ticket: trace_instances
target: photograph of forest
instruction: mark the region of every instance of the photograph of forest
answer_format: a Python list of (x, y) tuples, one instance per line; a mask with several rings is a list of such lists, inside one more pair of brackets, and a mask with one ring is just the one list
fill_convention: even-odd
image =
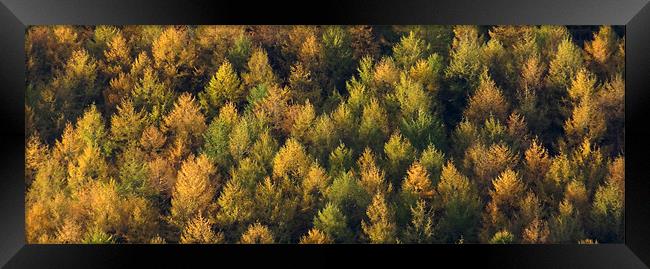
[(27, 243), (255, 244), (259, 243), (310, 244), (341, 243), (545, 244), (549, 243), (592, 244), (624, 242), (625, 121), (625, 28), (617, 26), (472, 26), (468, 25), (382, 26), (355, 25), (347, 26), (157, 26), (153, 25), (97, 26), (52, 25), (27, 27), (25, 38), (26, 74), (25, 107), (25, 226)]

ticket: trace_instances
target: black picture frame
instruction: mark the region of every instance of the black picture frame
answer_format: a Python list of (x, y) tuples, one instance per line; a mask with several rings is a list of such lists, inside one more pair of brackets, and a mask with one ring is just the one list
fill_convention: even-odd
[[(264, 265), (306, 266), (319, 265), (347, 266), (353, 263), (368, 265), (374, 263), (397, 262), (401, 267), (422, 262), (427, 267), (448, 264), (459, 266), (473, 264), (488, 268), (646, 268), (650, 261), (650, 184), (646, 153), (650, 151), (650, 129), (645, 127), (650, 97), (650, 8), (647, 0), (504, 1), (485, 1), (459, 0), (434, 1), (416, 0), (333, 1), (312, 3), (302, 2), (205, 1), (65, 0), (54, 1), (32, 0), (0, 0), (0, 122), (2, 151), (0, 165), (0, 263), (8, 268), (131, 267), (138, 263), (153, 267), (171, 267), (177, 263), (189, 268), (190, 263), (205, 262), (211, 267), (228, 260), (238, 262), (238, 266), (253, 263)], [(321, 246), (278, 245), (264, 246), (222, 245), (32, 245), (25, 243), (24, 178), (24, 132), (25, 46), (24, 39), (26, 26), (43, 24), (95, 25), (100, 24), (233, 24), (466, 24), (489, 25), (501, 24), (624, 25), (626, 33), (626, 149), (625, 243), (592, 245), (480, 245), (343, 245)]]

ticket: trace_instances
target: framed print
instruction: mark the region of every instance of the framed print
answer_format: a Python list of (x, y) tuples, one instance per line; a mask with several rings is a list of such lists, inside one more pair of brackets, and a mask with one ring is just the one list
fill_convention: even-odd
[(647, 83), (650, 8), (646, 1), (494, 2), (359, 1), (318, 3), (313, 7), (279, 3), (120, 1), (3, 1), (0, 13), (3, 21), (0, 82), (3, 86), (4, 153), (1, 205), (3, 214), (0, 260), (7, 268), (40, 267), (172, 267), (227, 262), (278, 264), (321, 262), (341, 266), (344, 260), (368, 266), (390, 260), (401, 264), (446, 262), (508, 268), (646, 268), (650, 261), (648, 182), (645, 178)]

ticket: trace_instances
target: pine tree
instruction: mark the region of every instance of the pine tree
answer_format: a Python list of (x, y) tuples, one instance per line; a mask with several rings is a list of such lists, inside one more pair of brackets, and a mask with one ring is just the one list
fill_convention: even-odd
[(163, 130), (169, 132), (177, 142), (190, 146), (194, 146), (200, 144), (202, 138), (201, 135), (206, 130), (205, 116), (200, 111), (200, 109), (194, 97), (187, 93), (181, 95), (174, 104), (174, 108), (163, 120)]
[(283, 177), (285, 176), (296, 180), (303, 178), (309, 170), (312, 161), (302, 145), (293, 139), (289, 139), (282, 148), (278, 151), (273, 160), (273, 173), (274, 177)]
[(568, 38), (566, 38), (558, 45), (556, 54), (549, 64), (549, 68), (548, 81), (552, 87), (564, 89), (570, 86), (571, 79), (575, 77), (576, 73), (583, 67), (583, 61), (582, 54), (579, 47), (578, 47)]
[(391, 184), (386, 182), (385, 174), (376, 163), (375, 156), (369, 148), (366, 148), (358, 160), (357, 163), (359, 170), (360, 175), (360, 179), (359, 183), (365, 190), (369, 195), (373, 195), (378, 192), (382, 192), (386, 193), (390, 192), (392, 188)]
[(172, 165), (169, 159), (162, 157), (158, 156), (153, 159), (147, 162), (146, 166), (146, 170), (148, 170), (148, 181), (146, 184), (152, 188), (154, 192), (158, 194), (166, 199), (170, 198), (175, 184), (177, 173), (176, 169)]
[(301, 64), (293, 65), (290, 70), (289, 83), (290, 87), (292, 90), (293, 99), (297, 102), (300, 103), (307, 101), (311, 102), (317, 105), (320, 105), (322, 101), (321, 98), (321, 89), (317, 82), (314, 78), (314, 75)]
[(259, 223), (256, 223), (249, 226), (247, 231), (243, 234), (242, 234), (240, 242), (242, 244), (270, 244), (274, 243), (274, 239), (273, 235), (269, 229), (265, 226)]
[(594, 36), (593, 40), (585, 43), (585, 51), (588, 56), (587, 61), (590, 66), (590, 69), (594, 70), (601, 77), (610, 77), (615, 71), (616, 64), (612, 64), (617, 56), (616, 53), (618, 49), (618, 38), (611, 26), (601, 26), (598, 32)]
[(398, 133), (394, 133), (386, 143), (384, 146), (384, 153), (386, 154), (388, 165), (388, 175), (396, 185), (404, 175), (409, 165), (414, 161), (415, 151), (409, 140), (402, 137), (402, 135)]
[(178, 90), (189, 87), (185, 83), (190, 82), (189, 80), (197, 57), (195, 48), (190, 36), (188, 27), (167, 26), (162, 32), (157, 39), (152, 42), (151, 49), (154, 65), (158, 71), (160, 70), (163, 81), (173, 89)]
[(143, 149), (151, 154), (155, 154), (159, 152), (165, 143), (166, 139), (165, 135), (157, 128), (154, 126), (147, 126), (142, 132), (142, 134), (139, 140), (140, 145)]
[(416, 160), (410, 167), (407, 172), (406, 178), (402, 182), (402, 186), (401, 190), (404, 195), (411, 196), (416, 199), (429, 198), (433, 197), (434, 193), (429, 174), (425, 167)]
[(246, 96), (245, 90), (241, 87), (241, 83), (231, 63), (226, 60), (219, 68), (217, 72), (213, 75), (203, 92), (199, 93), (199, 101), (201, 107), (208, 117), (213, 117), (218, 113), (216, 113), (225, 103), (230, 102), (236, 104), (241, 104)]
[(389, 127), (387, 114), (384, 108), (381, 107), (376, 99), (371, 99), (370, 102), (363, 107), (363, 111), (359, 128), (359, 140), (376, 150), (380, 150), (379, 146), (384, 143), (389, 131)]
[(423, 40), (416, 36), (414, 32), (410, 31), (408, 35), (401, 38), (399, 43), (393, 47), (393, 54), (400, 67), (407, 70), (413, 66), (418, 60), (424, 58), (430, 49), (430, 46)]
[(314, 228), (324, 232), (326, 235), (330, 237), (336, 242), (343, 242), (349, 240), (351, 233), (347, 225), (347, 218), (343, 214), (338, 208), (338, 207), (331, 203), (328, 203), (314, 218)]
[(359, 125), (355, 116), (352, 112), (350, 106), (344, 103), (342, 103), (332, 112), (331, 117), (333, 124), (337, 129), (336, 133), (338, 138), (342, 141), (347, 144), (356, 144), (354, 139)]
[(411, 217), (411, 221), (406, 228), (404, 236), (404, 241), (407, 243), (432, 243), (434, 238), (435, 232), (435, 228), (433, 222), (433, 212), (428, 206), (424, 200), (418, 200), (415, 206), (410, 208)]
[(67, 180), (68, 186), (73, 192), (82, 191), (83, 186), (89, 182), (98, 181), (107, 181), (109, 177), (108, 165), (104, 157), (96, 146), (93, 145), (85, 147), (75, 159), (71, 160), (68, 166), (68, 175)]
[(559, 203), (559, 212), (552, 217), (550, 232), (551, 231), (550, 235), (553, 242), (566, 243), (574, 243), (580, 240), (584, 239), (584, 232), (581, 226), (581, 224), (574, 207), (571, 203), (565, 200)]
[(135, 85), (135, 88), (130, 92), (130, 96), (136, 109), (142, 109), (148, 112), (148, 118), (153, 122), (158, 123), (162, 121), (164, 115), (166, 115), (173, 107), (175, 98), (174, 94), (175, 93), (168, 88), (168, 84), (161, 82), (153, 68), (147, 66), (143, 70), (142, 76)]
[(440, 181), (437, 186), (436, 191), (440, 195), (436, 203), (442, 209), (441, 234), (447, 242), (455, 242), (462, 237), (466, 240), (471, 240), (476, 237), (476, 226), (479, 220), (480, 210), (480, 201), (475, 189), (467, 177), (461, 174), (450, 161), (443, 168)]
[(373, 26), (363, 25), (359, 25), (357, 26), (352, 26), (347, 29), (350, 33), (351, 45), (352, 49), (353, 59), (358, 60), (364, 57), (376, 57), (379, 53), (379, 43), (376, 39)]
[(491, 116), (493, 116), (501, 122), (505, 122), (507, 120), (509, 105), (502, 92), (496, 85), (492, 79), (488, 76), (482, 75), (477, 89), (473, 96), (469, 98), (469, 103), (464, 115), (468, 120), (478, 124), (482, 123)]
[(216, 233), (212, 230), (211, 223), (208, 219), (206, 219), (199, 215), (191, 220), (184, 228), (181, 235), (180, 243), (185, 244), (210, 244), (221, 243), (224, 239), (222, 233)]
[(269, 177), (265, 177), (263, 181), (257, 184), (255, 192), (255, 206), (254, 211), (256, 220), (271, 224), (269, 228), (274, 232), (276, 241), (280, 242), (289, 241), (288, 235), (293, 231), (295, 218), (297, 214), (298, 198), (293, 189), (293, 184), (284, 178), (273, 183)]
[(581, 71), (576, 76), (569, 91), (570, 96), (576, 100), (576, 104), (571, 114), (570, 118), (565, 121), (564, 128), (566, 138), (567, 148), (572, 148), (577, 146), (585, 139), (595, 142), (599, 141), (607, 129), (605, 116), (598, 107), (593, 94), (595, 79), (586, 74)]
[(332, 239), (329, 236), (323, 232), (317, 229), (312, 228), (312, 229), (300, 239), (300, 244), (329, 244), (333, 243)]
[(48, 158), (49, 153), (49, 149), (47, 145), (42, 143), (39, 138), (35, 135), (30, 135), (25, 144), (25, 174), (26, 176), (25, 181), (28, 187), (32, 183), (34, 179), (36, 174), (46, 162)]
[(346, 173), (342, 173), (333, 179), (332, 183), (328, 189), (326, 195), (327, 200), (332, 203), (340, 209), (350, 221), (352, 223), (359, 223), (364, 214), (364, 210), (368, 205), (370, 203), (371, 195), (364, 190), (360, 184), (359, 180), (351, 170)]
[(441, 151), (431, 144), (429, 144), (425, 150), (423, 150), (420, 156), (419, 161), (422, 165), (428, 172), (433, 185), (436, 185), (440, 178), (442, 167), (444, 166), (445, 156)]
[(232, 45), (227, 52), (226, 59), (231, 62), (233, 66), (236, 71), (241, 72), (245, 67), (246, 62), (250, 57), (252, 53), (253, 48), (251, 47), (253, 46), (251, 38), (247, 35), (241, 32), (234, 41), (233, 47)]
[(99, 94), (99, 90), (96, 84), (97, 76), (97, 61), (84, 49), (74, 51), (66, 63), (62, 72), (52, 82), (52, 87), (57, 90), (56, 98), (62, 98), (63, 105), (62, 109), (67, 119), (70, 120), (74, 119), (80, 114), (82, 110), (90, 104), (96, 101)]
[(255, 48), (247, 64), (247, 72), (242, 75), (244, 83), (244, 87), (248, 89), (262, 85), (267, 88), (273, 88), (277, 82), (277, 79), (269, 63), (268, 56), (267, 52), (261, 48)]
[(145, 127), (145, 116), (143, 111), (136, 111), (131, 101), (126, 100), (120, 104), (117, 109), (117, 113), (111, 117), (111, 126), (110, 131), (112, 140), (116, 142), (119, 145), (123, 147), (130, 141), (138, 141)]
[(489, 185), (492, 183), (490, 182), (505, 170), (514, 168), (518, 160), (515, 154), (511, 152), (510, 148), (504, 144), (492, 144), (489, 148), (480, 144), (476, 144), (467, 150), (464, 161), (463, 161), (466, 171), (476, 179), (476, 185), (479, 189), (479, 192), (483, 195), (487, 194)]
[(524, 168), (522, 176), (527, 185), (532, 187), (538, 195), (544, 195), (544, 177), (547, 173), (550, 167), (552, 161), (549, 156), (548, 151), (541, 145), (537, 139), (533, 139), (531, 144), (524, 154)]
[(453, 30), (454, 33), (454, 37), (449, 57), (450, 57), (450, 62), (445, 71), (445, 76), (448, 78), (457, 78), (465, 80), (465, 83), (472, 87), (478, 84), (479, 78), (484, 67), (480, 59), (481, 55), (481, 48), (483, 45), (483, 40), (478, 31), (477, 27), (471, 26), (455, 26)]
[(415, 116), (402, 118), (401, 121), (400, 129), (406, 138), (413, 143), (414, 147), (419, 150), (424, 150), (429, 145), (434, 145), (438, 147), (443, 147), (446, 142), (444, 125), (436, 115), (432, 115), (423, 110), (418, 110)]
[(118, 74), (123, 72), (127, 72), (129, 70), (127, 68), (131, 66), (131, 51), (129, 46), (126, 40), (121, 32), (117, 32), (107, 44), (107, 47), (104, 51), (104, 57), (107, 64), (105, 71), (108, 75), (108, 77), (113, 77)]
[(228, 123), (221, 119), (214, 119), (207, 128), (207, 129), (203, 135), (204, 143), (201, 150), (204, 154), (220, 167), (223, 168), (229, 167), (232, 161), (229, 149), (231, 127)]
[(341, 27), (337, 26), (328, 26), (323, 31), (322, 38), (324, 63), (327, 76), (327, 81), (324, 87), (328, 91), (337, 88), (342, 88), (344, 79), (350, 76), (351, 72), (353, 71), (351, 42), (349, 34)]
[(102, 116), (95, 105), (91, 105), (88, 109), (86, 109), (82, 117), (78, 119), (77, 123), (75, 125), (75, 134), (82, 144), (82, 147), (89, 147), (93, 146), (102, 149), (106, 153), (110, 153), (110, 146), (107, 141), (108, 133), (106, 129), (104, 120)]
[(335, 127), (336, 125), (332, 119), (328, 114), (319, 115), (316, 119), (314, 124), (314, 128), (310, 130), (309, 135), (309, 139), (312, 145), (313, 155), (317, 157), (322, 160), (334, 149), (339, 141), (339, 135)]
[(216, 216), (217, 224), (228, 227), (246, 227), (252, 220), (254, 211), (253, 210), (254, 202), (252, 198), (254, 194), (252, 190), (248, 189), (241, 181), (231, 179), (226, 182), (217, 200), (218, 210)]
[(424, 90), (422, 85), (413, 80), (403, 73), (400, 77), (399, 83), (395, 86), (395, 90), (394, 94), (395, 98), (399, 104), (401, 115), (405, 118), (413, 118), (420, 111), (428, 112), (431, 111), (431, 99)]
[(235, 162), (242, 159), (250, 154), (250, 148), (252, 145), (256, 136), (256, 132), (254, 124), (255, 119), (251, 117), (242, 117), (232, 128), (229, 134), (229, 140), (228, 146), (229, 154)]
[(333, 175), (337, 175), (340, 173), (344, 173), (350, 169), (353, 166), (352, 151), (344, 145), (342, 142), (329, 156), (329, 160), (330, 174)]
[(183, 227), (187, 221), (198, 215), (209, 213), (216, 188), (212, 177), (216, 171), (214, 167), (205, 155), (201, 155), (198, 157), (191, 156), (182, 163), (172, 195), (171, 205), (171, 221), (179, 227)]
[(272, 169), (272, 165), (275, 154), (278, 151), (279, 147), (278, 143), (276, 139), (272, 137), (269, 131), (265, 131), (259, 135), (257, 140), (253, 144), (251, 147), (251, 157), (257, 162), (263, 165), (266, 170), (269, 171)]
[(120, 237), (124, 238), (128, 243), (141, 243), (146, 242), (152, 238), (161, 226), (159, 222), (160, 217), (158, 209), (152, 201), (148, 197), (144, 197), (127, 195), (121, 202), (122, 213), (125, 222), (122, 229), (119, 233)]
[(453, 152), (453, 156), (459, 158), (463, 158), (468, 148), (481, 141), (481, 139), (478, 126), (464, 118), (456, 127), (452, 136), (452, 142), (451, 144)]
[(439, 92), (441, 86), (444, 66), (443, 57), (433, 52), (427, 59), (419, 59), (408, 71), (408, 76), (417, 82), (421, 84), (427, 93), (436, 97)]
[(365, 234), (372, 243), (394, 243), (396, 240), (396, 234), (397, 228), (394, 219), (394, 214), (387, 204), (383, 194), (377, 193), (374, 197), (366, 212), (368, 219), (367, 223), (364, 219), (362, 222), (362, 228)]
[(596, 93), (597, 104), (598, 110), (602, 112), (606, 121), (606, 131), (603, 138), (603, 141), (610, 141), (611, 145), (603, 145), (603, 152), (611, 152), (612, 155), (621, 154), (624, 152), (624, 133), (625, 119), (624, 114), (625, 86), (625, 82), (622, 76), (616, 75), (610, 80), (605, 82), (601, 90)]
[(549, 233), (550, 235), (549, 227), (547, 221), (538, 219), (535, 219), (524, 229), (522, 237), (522, 243), (533, 243), (531, 244), (540, 243), (547, 243), (549, 239)]
[(308, 141), (308, 133), (311, 129), (316, 117), (316, 113), (313, 105), (307, 100), (304, 105), (300, 106), (294, 121), (290, 130), (290, 136), (304, 143)]
[(266, 90), (265, 95), (260, 99), (254, 102), (252, 109), (253, 113), (257, 118), (264, 119), (272, 129), (273, 134), (289, 135), (291, 125), (286, 124), (286, 116), (289, 109), (289, 103), (290, 93), (288, 88), (280, 88), (276, 86), (269, 87), (262, 85), (260, 89)]
[[(488, 240), (489, 236), (495, 233), (502, 229), (513, 231), (514, 234), (518, 234), (524, 224), (518, 222), (523, 212), (520, 204), (521, 198), (525, 196), (525, 187), (518, 174), (512, 170), (508, 169), (503, 172), (495, 179), (492, 182), (493, 187), (489, 190), (490, 200), (487, 206), (485, 214), (483, 218), (483, 229), (482, 234), (483, 240), (492, 242), (493, 238)], [(511, 234), (510, 242), (515, 240)]]
[(375, 85), (378, 89), (377, 91), (380, 93), (385, 93), (390, 91), (393, 87), (400, 79), (400, 71), (392, 57), (388, 56), (383, 56), (377, 63), (374, 68), (373, 76), (373, 80)]
[(494, 236), (490, 239), (489, 243), (494, 244), (508, 244), (513, 243), (514, 239), (514, 236), (509, 231), (505, 230), (502, 230), (494, 234)]
[(323, 201), (323, 197), (331, 183), (331, 179), (323, 168), (315, 161), (311, 166), (309, 171), (307, 175), (303, 180), (301, 184), (302, 196), (302, 206), (303, 210), (308, 211), (314, 210), (322, 205)]
[(149, 185), (149, 167), (145, 160), (145, 153), (135, 144), (130, 144), (118, 157), (118, 161), (117, 163), (119, 168), (120, 190), (125, 193), (147, 196), (154, 194), (154, 190)]
[(600, 242), (622, 242), (624, 235), (623, 231), (624, 223), (624, 186), (623, 181), (625, 176), (624, 165), (624, 159), (618, 156), (609, 167), (609, 173), (606, 182), (600, 186), (598, 188), (593, 199), (593, 203), (591, 213), (591, 224), (594, 237)]

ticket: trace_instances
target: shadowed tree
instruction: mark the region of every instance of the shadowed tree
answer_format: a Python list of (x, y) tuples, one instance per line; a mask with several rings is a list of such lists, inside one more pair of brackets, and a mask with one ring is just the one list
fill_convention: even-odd
[(347, 225), (347, 218), (343, 214), (338, 208), (338, 207), (331, 203), (328, 203), (314, 218), (314, 228), (320, 230), (328, 236), (332, 238), (336, 242), (344, 242), (350, 239), (351, 233)]
[(363, 107), (363, 111), (359, 128), (359, 141), (370, 147), (374, 150), (377, 151), (381, 149), (380, 147), (385, 141), (388, 135), (389, 127), (386, 111), (381, 107), (376, 99), (373, 99)]
[(195, 92), (199, 89), (192, 88), (200, 85), (193, 85), (192, 78), (194, 68), (197, 56), (195, 46), (190, 35), (190, 29), (183, 26), (167, 26), (151, 46), (151, 50), (153, 58), (154, 67), (160, 72), (161, 77), (172, 89), (180, 91), (189, 87), (191, 91)]
[(440, 181), (437, 186), (436, 190), (439, 195), (436, 203), (442, 212), (442, 219), (440, 225), (441, 236), (448, 242), (455, 242), (462, 238), (465, 240), (475, 240), (480, 213), (480, 201), (474, 187), (466, 176), (462, 175), (454, 166), (450, 161), (443, 168)]
[[(501, 173), (497, 178), (492, 181), (492, 187), (489, 192), (490, 197), (490, 201), (487, 205), (485, 213), (483, 216), (483, 229), (481, 233), (482, 241), (491, 241), (490, 236), (496, 233), (500, 230), (505, 229), (515, 234), (520, 234), (520, 231), (525, 223), (520, 223), (522, 218), (523, 210), (520, 204), (522, 197), (525, 197), (525, 186), (516, 172), (509, 169)], [(516, 239), (512, 234), (510, 241), (514, 241)]]
[(624, 239), (624, 183), (625, 172), (624, 166), (625, 166), (623, 157), (618, 157), (610, 164), (608, 177), (605, 183), (598, 187), (593, 200), (591, 215), (591, 223), (593, 236), (600, 242), (622, 242)]
[(384, 146), (384, 152), (387, 158), (387, 171), (390, 179), (394, 185), (400, 185), (399, 183), (403, 177), (408, 167), (413, 161), (415, 158), (415, 151), (409, 140), (403, 138), (401, 134), (395, 132)]
[(433, 222), (433, 212), (428, 206), (424, 200), (418, 200), (415, 206), (410, 208), (411, 217), (411, 221), (406, 228), (403, 238), (406, 243), (432, 243), (434, 238), (436, 228)]
[(581, 226), (581, 224), (574, 207), (570, 202), (566, 201), (559, 202), (559, 212), (553, 215), (550, 224), (550, 237), (554, 242), (563, 243), (574, 243), (584, 239), (584, 232)]
[(329, 244), (333, 243), (332, 239), (326, 234), (318, 229), (312, 228), (311, 230), (300, 239), (300, 244)]
[(267, 52), (261, 48), (255, 48), (247, 64), (247, 72), (242, 75), (245, 89), (249, 89), (262, 85), (268, 89), (274, 87), (277, 82), (277, 79), (269, 63), (268, 56)]
[(618, 54), (619, 39), (611, 26), (601, 26), (598, 32), (596, 32), (592, 41), (586, 42), (584, 46), (587, 57), (586, 60), (591, 70), (592, 70), (599, 75), (599, 77), (605, 78), (610, 77), (617, 71), (618, 65), (625, 59)]
[(245, 227), (253, 222), (254, 202), (252, 198), (254, 196), (254, 192), (238, 180), (231, 180), (233, 179), (227, 181), (217, 200), (218, 212), (217, 210), (216, 218), (217, 224), (228, 229), (233, 234), (225, 234), (229, 238), (239, 236)]
[(128, 143), (134, 141), (138, 141), (144, 129), (146, 121), (145, 120), (145, 115), (143, 111), (136, 111), (131, 101), (126, 100), (120, 104), (117, 109), (117, 113), (111, 117), (111, 138), (119, 147), (123, 147)]

